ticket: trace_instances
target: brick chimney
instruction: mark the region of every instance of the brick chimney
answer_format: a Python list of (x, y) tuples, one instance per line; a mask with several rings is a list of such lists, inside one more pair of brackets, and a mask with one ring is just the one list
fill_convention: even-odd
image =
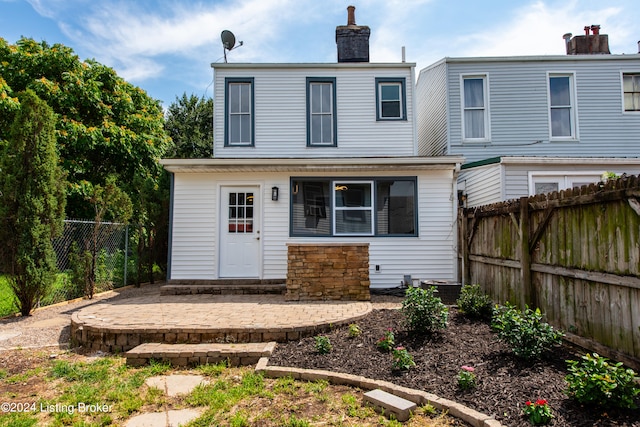
[(610, 54), (608, 42), (608, 35), (604, 34), (600, 34), (600, 25), (584, 26), (585, 35), (575, 36), (571, 39), (571, 33), (567, 33), (563, 37), (565, 40), (567, 55), (590, 54)]
[(350, 5), (347, 9), (348, 13), (347, 26), (336, 26), (336, 38), (338, 58), (338, 62), (369, 62), (369, 46), (370, 28), (367, 26), (362, 26), (356, 25), (355, 16), (355, 7)]

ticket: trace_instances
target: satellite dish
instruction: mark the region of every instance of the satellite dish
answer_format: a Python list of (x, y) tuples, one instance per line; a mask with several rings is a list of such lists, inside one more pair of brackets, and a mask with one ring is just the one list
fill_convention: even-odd
[(223, 30), (221, 34), (221, 38), (224, 49), (228, 50), (232, 50), (234, 48), (236, 40), (234, 35), (231, 31), (227, 30)]

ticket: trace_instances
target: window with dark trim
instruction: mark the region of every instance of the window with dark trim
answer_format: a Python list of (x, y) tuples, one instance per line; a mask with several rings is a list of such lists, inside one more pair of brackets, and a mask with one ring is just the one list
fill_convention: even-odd
[(306, 79), (307, 89), (307, 146), (337, 146), (336, 102), (336, 78), (323, 78), (309, 77)]
[(359, 178), (310, 178), (301, 177), (291, 179), (290, 236), (417, 236), (417, 189), (415, 177), (394, 178), (390, 177), (369, 179)]
[(254, 146), (254, 78), (225, 78), (225, 146)]
[(376, 115), (378, 121), (387, 120), (406, 120), (406, 99), (405, 78), (375, 78), (376, 88)]

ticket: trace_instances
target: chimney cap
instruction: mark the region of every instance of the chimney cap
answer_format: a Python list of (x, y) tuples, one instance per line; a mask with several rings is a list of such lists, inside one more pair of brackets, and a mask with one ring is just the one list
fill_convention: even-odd
[(355, 6), (351, 5), (347, 7), (348, 15), (347, 25), (350, 26), (354, 26), (356, 25), (355, 16)]

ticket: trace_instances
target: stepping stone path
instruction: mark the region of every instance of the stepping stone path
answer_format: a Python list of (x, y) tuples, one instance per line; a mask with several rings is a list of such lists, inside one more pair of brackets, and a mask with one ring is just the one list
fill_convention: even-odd
[[(160, 426), (171, 427), (185, 424), (199, 417), (203, 413), (203, 408), (190, 408), (179, 410), (171, 410), (167, 409), (163, 412), (148, 413), (135, 416), (131, 418), (125, 423), (125, 427), (158, 427)], [(144, 383), (149, 387), (160, 388), (167, 396), (172, 397), (188, 394), (197, 386), (203, 384), (208, 384), (208, 382), (203, 376), (197, 375), (177, 375), (150, 377)]]

